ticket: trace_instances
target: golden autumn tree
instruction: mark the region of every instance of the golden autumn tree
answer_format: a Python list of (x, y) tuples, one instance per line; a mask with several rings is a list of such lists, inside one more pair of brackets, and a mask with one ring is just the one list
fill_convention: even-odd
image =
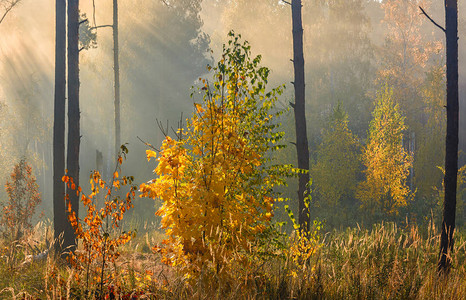
[[(442, 45), (440, 41), (429, 41), (421, 34), (421, 27), (425, 20), (424, 16), (419, 13), (419, 5), (427, 9), (430, 5), (430, 0), (386, 0), (381, 4), (385, 13), (384, 22), (387, 26), (388, 32), (385, 38), (385, 44), (381, 51), (382, 62), (379, 71), (379, 80), (383, 82), (388, 82), (394, 89), (394, 101), (399, 104), (401, 109), (407, 113), (407, 118), (414, 117), (419, 110), (421, 104), (419, 91), (422, 84), (428, 63), (434, 54), (438, 54), (442, 49)], [(414, 120), (407, 119), (408, 125), (412, 127)]]
[(164, 262), (175, 267), (188, 278), (201, 276), (205, 279), (214, 274), (219, 278), (227, 278), (235, 266), (240, 267), (250, 263), (260, 237), (267, 232), (273, 213), (274, 203), (277, 199), (272, 187), (285, 183), (281, 176), (283, 168), (272, 165), (270, 151), (283, 147), (278, 144), (283, 134), (276, 131), (278, 125), (273, 120), (280, 112), (273, 108), (283, 88), (266, 91), (269, 69), (260, 66), (261, 56), (252, 58), (249, 43), (240, 41), (240, 37), (230, 31), (228, 45), (224, 47), (221, 61), (213, 69), (213, 82), (201, 79), (202, 102), (195, 105), (195, 112), (184, 130), (179, 129), (177, 140), (167, 136), (158, 154), (151, 150), (147, 151), (147, 158), (157, 157), (158, 165), (154, 171), (158, 177), (139, 187), (144, 196), (161, 199), (163, 203), (156, 214), (162, 217), (161, 223), (167, 235), (164, 246), (155, 248), (163, 255)]
[[(425, 76), (429, 68), (429, 63), (435, 55), (439, 55), (443, 47), (441, 41), (423, 34), (421, 30), (426, 18), (420, 14), (418, 7), (429, 8), (431, 0), (386, 0), (381, 3), (385, 16), (383, 21), (387, 29), (384, 46), (380, 49), (381, 63), (379, 68), (378, 81), (382, 84), (386, 81), (393, 89), (393, 99), (404, 113), (406, 117), (405, 122), (408, 127), (404, 137), (404, 147), (414, 157), (418, 155), (418, 140), (424, 134), (423, 121), (423, 96), (421, 91)], [(411, 167), (408, 181), (411, 191), (415, 190), (414, 182), (415, 170)]]
[(373, 119), (370, 124), (368, 140), (363, 152), (363, 163), (367, 169), (365, 171), (366, 179), (359, 185), (357, 195), (362, 203), (362, 208), (366, 209), (373, 215), (382, 215), (389, 216), (396, 215), (400, 207), (405, 207), (412, 196), (406, 182), (412, 162), (412, 157), (403, 148), (402, 142), (403, 138), (403, 133), (407, 128), (404, 122), (405, 118), (401, 115), (398, 104), (395, 104), (392, 98), (394, 92), (388, 85), (384, 85), (378, 92), (373, 113)]

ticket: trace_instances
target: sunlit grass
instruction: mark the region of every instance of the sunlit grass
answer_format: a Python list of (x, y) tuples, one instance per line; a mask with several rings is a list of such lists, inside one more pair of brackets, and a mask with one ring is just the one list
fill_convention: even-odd
[[(164, 235), (157, 231), (141, 232), (139, 236), (123, 248), (122, 255), (105, 273), (104, 295), (111, 293), (127, 299), (132, 295), (144, 299), (248, 299), (464, 299), (466, 295), (466, 242), (463, 234), (456, 234), (456, 247), (453, 257), (453, 267), (448, 277), (437, 277), (437, 266), (439, 235), (436, 229), (431, 226), (422, 235), (416, 226), (400, 228), (391, 223), (383, 224), (376, 225), (370, 230), (355, 228), (340, 232), (335, 231), (324, 236), (322, 245), (312, 257), (305, 264), (305, 269), (290, 262), (290, 257), (269, 259), (263, 264), (250, 269), (234, 269), (232, 277), (242, 279), (230, 282), (217, 281), (214, 277), (208, 284), (200, 280), (192, 282), (177, 274), (175, 270), (161, 263), (159, 255), (146, 250), (162, 239)], [(85, 276), (84, 272), (78, 272), (64, 264), (60, 264), (51, 257), (45, 260), (23, 263), (24, 257), (32, 252), (26, 247), (20, 247), (17, 252), (18, 258), (15, 265), (9, 264), (3, 251), (0, 263), (0, 298), (7, 299), (27, 299), (99, 299), (100, 291), (98, 286), (86, 286)], [(45, 227), (35, 229), (42, 232), (45, 239)]]

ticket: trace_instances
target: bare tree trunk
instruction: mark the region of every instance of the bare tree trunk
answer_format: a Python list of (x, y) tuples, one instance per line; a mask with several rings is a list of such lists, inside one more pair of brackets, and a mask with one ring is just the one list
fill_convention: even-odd
[(119, 51), (118, 28), (118, 0), (113, 0), (113, 28), (114, 50), (114, 78), (115, 98), (114, 102), (115, 110), (115, 158), (118, 154), (121, 144), (120, 121), (120, 94), (119, 61)]
[(444, 273), (448, 273), (451, 262), (451, 254), (453, 250), (454, 241), (453, 237), (455, 226), (456, 202), (457, 183), (458, 161), (458, 137), (459, 111), (458, 88), (458, 13), (457, 0), (445, 0), (446, 24), (445, 30), (446, 34), (446, 64), (447, 86), (447, 125), (446, 140), (445, 173), (444, 182), (445, 192), (441, 239), (440, 248), (440, 256), (438, 268), (439, 272)]
[[(68, 175), (73, 178), (76, 188), (79, 186), (79, 160), (80, 138), (80, 120), (79, 97), (79, 0), (69, 0), (68, 3), (68, 146), (67, 161)], [(79, 199), (75, 191), (68, 190), (70, 204), (77, 217), (79, 210)], [(64, 246), (71, 246), (69, 250), (74, 250), (76, 246), (75, 234), (64, 236)]]
[(305, 79), (304, 66), (303, 43), (303, 33), (301, 7), (301, 0), (292, 0), (292, 14), (293, 32), (294, 72), (295, 78), (294, 82), (295, 94), (295, 101), (294, 108), (296, 132), (296, 143), (298, 164), (298, 168), (303, 172), (299, 174), (298, 198), (299, 216), (298, 222), (301, 228), (307, 231), (309, 227), (310, 220), (309, 211), (305, 204), (305, 198), (309, 192), (308, 184), (309, 182), (309, 154), (305, 110)]
[(64, 196), (65, 194), (65, 185), (62, 181), (62, 177), (65, 172), (65, 114), (66, 92), (66, 0), (56, 0), (56, 30), (55, 65), (55, 81), (54, 104), (53, 150), (53, 202), (54, 224), (54, 231), (55, 249), (57, 253), (61, 252), (59, 239), (61, 235), (69, 235), (72, 229), (67, 219)]

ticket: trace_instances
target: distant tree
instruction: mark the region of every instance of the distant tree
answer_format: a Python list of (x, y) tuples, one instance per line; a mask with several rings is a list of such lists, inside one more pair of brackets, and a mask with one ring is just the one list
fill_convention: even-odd
[[(80, 119), (79, 96), (79, 20), (79, 0), (69, 0), (68, 3), (68, 135), (67, 162), (68, 176), (72, 177), (76, 186), (79, 186), (79, 165), (80, 133)], [(75, 250), (76, 244), (75, 235), (73, 231), (69, 232), (65, 231), (63, 246), (67, 247), (71, 246), (71, 250)], [(69, 200), (77, 216), (79, 215), (79, 201), (77, 193), (69, 193)]]
[(321, 128), (326, 124), (326, 119), (332, 112), (332, 104), (339, 101), (348, 114), (348, 125), (352, 132), (363, 137), (367, 131), (367, 125), (370, 121), (371, 115), (371, 98), (368, 93), (373, 87), (375, 69), (374, 64), (374, 47), (369, 37), (371, 29), (370, 19), (365, 10), (366, 1), (362, 0), (308, 0), (303, 8), (304, 31), (312, 33), (307, 36), (304, 46), (307, 66), (306, 77), (311, 79), (306, 84), (307, 99), (312, 99), (307, 106), (309, 138), (312, 151), (321, 141)]
[(388, 85), (384, 85), (378, 92), (373, 113), (373, 119), (370, 124), (368, 140), (363, 152), (363, 163), (366, 168), (365, 172), (366, 178), (358, 187), (357, 197), (361, 200), (363, 209), (373, 215), (379, 215), (392, 216), (397, 214), (400, 207), (406, 206), (410, 198), (410, 193), (406, 182), (412, 162), (412, 157), (404, 150), (402, 145), (403, 133), (407, 128), (404, 122), (405, 118), (401, 115), (398, 104), (394, 103), (392, 90)]
[(385, 13), (384, 22), (388, 29), (384, 45), (381, 49), (381, 57), (378, 78), (379, 82), (388, 82), (393, 87), (394, 95), (394, 101), (399, 104), (402, 111), (406, 112), (408, 125), (412, 130), (414, 121), (419, 121), (419, 118), (414, 118), (417, 114), (422, 103), (419, 91), (425, 74), (428, 69), (428, 62), (432, 55), (441, 51), (442, 47), (441, 42), (429, 42), (421, 35), (421, 26), (425, 20), (419, 13), (419, 5), (424, 7), (429, 6), (430, 0), (388, 0), (381, 3)]
[[(381, 50), (381, 63), (379, 67), (378, 82), (388, 82), (393, 88), (393, 100), (399, 104), (406, 117), (405, 121), (409, 129), (405, 132), (404, 145), (405, 149), (415, 157), (418, 149), (416, 145), (418, 136), (422, 135), (422, 98), (421, 89), (425, 75), (429, 68), (429, 62), (433, 56), (441, 51), (442, 46), (440, 41), (428, 41), (420, 32), (425, 19), (419, 14), (419, 6), (430, 7), (430, 0), (388, 0), (381, 3), (385, 13), (384, 22), (388, 30), (385, 39), (385, 43)], [(410, 168), (410, 176), (408, 181), (411, 189), (415, 190), (414, 181), (415, 171)]]
[(55, 249), (58, 254), (61, 250), (59, 240), (61, 236), (69, 236), (73, 234), (73, 229), (69, 223), (67, 217), (64, 199), (65, 195), (65, 186), (62, 181), (62, 177), (65, 172), (65, 118), (66, 96), (66, 0), (56, 0), (56, 7), (55, 18), (56, 16), (55, 29), (55, 76), (54, 109), (53, 142), (53, 201), (54, 229)]
[(435, 212), (438, 206), (438, 194), (437, 190), (442, 188), (443, 172), (438, 168), (444, 165), (445, 151), (445, 141), (446, 119), (444, 112), (445, 100), (445, 73), (444, 68), (440, 66), (435, 66), (427, 73), (425, 81), (422, 86), (421, 92), (423, 108), (422, 111), (422, 127), (417, 137), (416, 154), (414, 161), (414, 183), (416, 187), (416, 199), (413, 205), (416, 213), (421, 217), (430, 217), (431, 210)]
[[(319, 217), (325, 217), (327, 220), (327, 224), (333, 225), (342, 224), (343, 218), (347, 221), (350, 217), (347, 215), (352, 211), (356, 201), (355, 196), (360, 170), (360, 145), (357, 139), (348, 128), (348, 116), (339, 103), (333, 110), (328, 129), (324, 130), (322, 141), (318, 148), (316, 162), (311, 168), (311, 176), (313, 179), (313, 193), (315, 192), (317, 196), (313, 196), (313, 201), (317, 207)], [(343, 214), (347, 216), (345, 219)]]
[(8, 201), (3, 207), (1, 218), (1, 222), (4, 234), (9, 241), (18, 241), (26, 231), (32, 228), (31, 220), (34, 215), (36, 207), (41, 201), (41, 197), (39, 191), (39, 187), (33, 174), (31, 166), (27, 162), (24, 156), (16, 166), (10, 176), (10, 180), (7, 181), (5, 186), (8, 197)]

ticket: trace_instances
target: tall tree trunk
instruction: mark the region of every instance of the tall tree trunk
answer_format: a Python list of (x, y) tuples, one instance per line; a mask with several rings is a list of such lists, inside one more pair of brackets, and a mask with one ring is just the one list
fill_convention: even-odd
[(118, 28), (118, 0), (113, 0), (113, 29), (114, 51), (114, 88), (115, 98), (114, 102), (115, 110), (115, 158), (118, 154), (121, 144), (120, 121), (120, 89), (119, 66), (119, 51)]
[(65, 196), (65, 185), (62, 181), (62, 177), (65, 172), (65, 114), (66, 92), (66, 0), (56, 0), (56, 30), (55, 65), (55, 81), (54, 104), (53, 150), (53, 202), (54, 224), (54, 231), (55, 249), (57, 253), (61, 252), (59, 239), (61, 235), (68, 235), (72, 234), (72, 229), (67, 219), (64, 196)]
[[(73, 178), (76, 188), (79, 186), (79, 160), (80, 138), (80, 120), (79, 97), (79, 0), (69, 0), (68, 3), (68, 144), (67, 161), (68, 175)], [(75, 191), (68, 190), (70, 204), (78, 217), (79, 210), (79, 198)], [(71, 246), (70, 250), (74, 250), (76, 245), (75, 235), (64, 236), (64, 246)]]
[(294, 82), (295, 96), (294, 112), (295, 116), (296, 136), (296, 143), (298, 164), (298, 168), (302, 171), (299, 175), (298, 197), (299, 217), (298, 221), (300, 226), (307, 231), (310, 223), (309, 210), (305, 203), (305, 198), (309, 192), (308, 184), (309, 182), (309, 154), (305, 110), (305, 79), (304, 66), (303, 43), (303, 33), (301, 7), (301, 0), (292, 0), (292, 14), (293, 32), (294, 72), (295, 78)]
[(447, 273), (449, 269), (451, 261), (450, 256), (453, 250), (454, 240), (453, 238), (455, 226), (456, 200), (457, 184), (458, 160), (458, 135), (459, 113), (458, 86), (458, 13), (457, 0), (445, 0), (446, 24), (445, 30), (446, 34), (446, 64), (447, 86), (447, 122), (445, 164), (445, 171), (444, 184), (445, 192), (441, 239), (440, 248), (440, 256), (438, 268), (440, 272)]

